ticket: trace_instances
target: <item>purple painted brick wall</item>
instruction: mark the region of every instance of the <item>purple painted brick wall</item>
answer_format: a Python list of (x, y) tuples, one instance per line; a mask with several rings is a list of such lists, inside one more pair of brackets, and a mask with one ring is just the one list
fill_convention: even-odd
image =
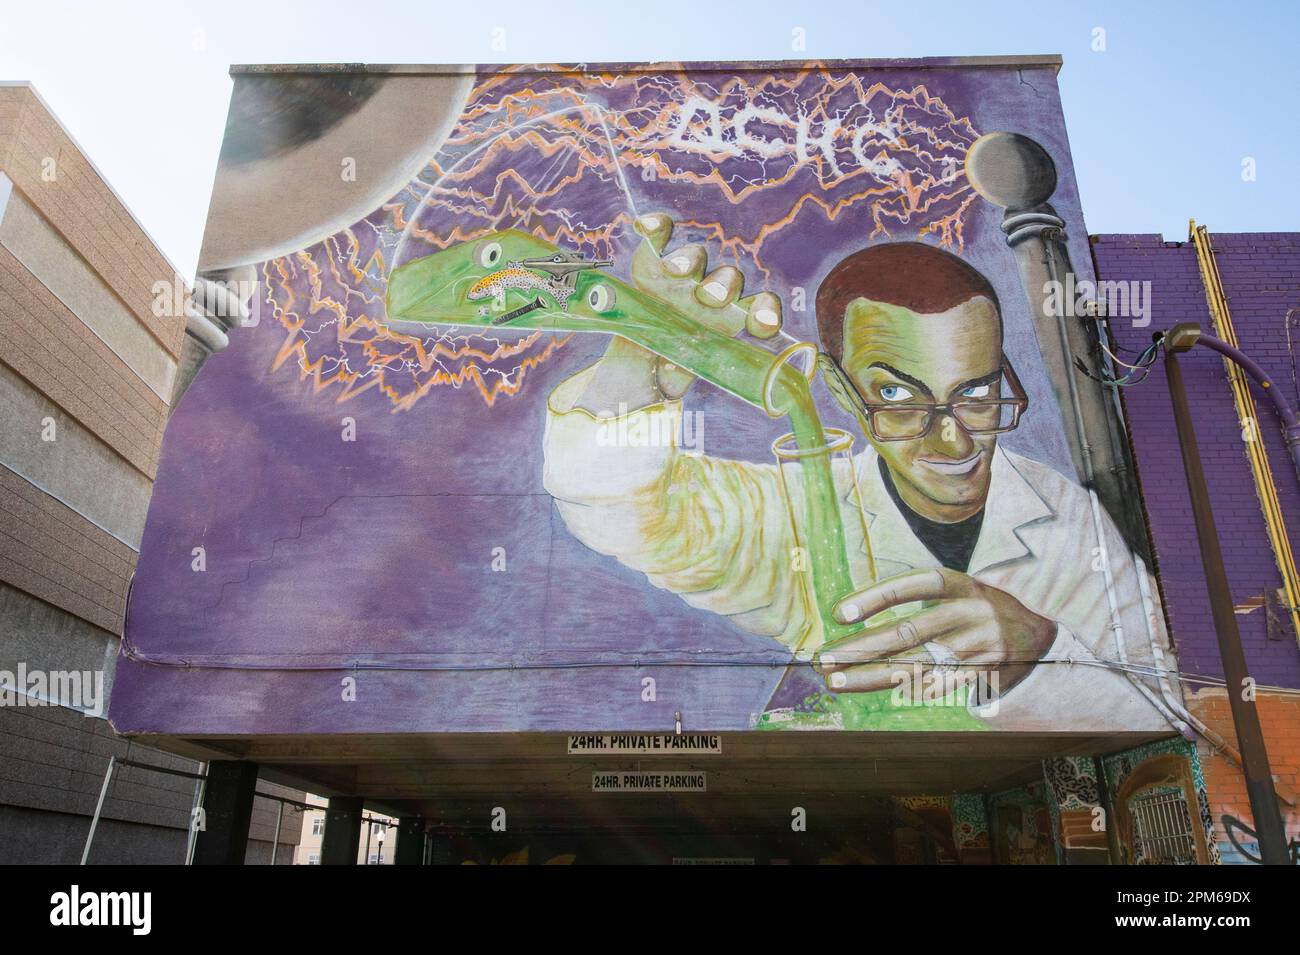
[[(1184, 673), (1223, 676), (1163, 369), (1160, 361), (1145, 382), (1124, 392), (1139, 474), (1151, 522), (1162, 587)], [(1235, 604), (1281, 585), (1251, 474), (1225, 370), (1218, 355), (1200, 347), (1180, 357)], [(1296, 402), (1284, 330), (1286, 311), (1300, 305), (1300, 233), (1243, 233), (1214, 235), (1212, 241), (1240, 346), (1266, 369), (1289, 399)], [(1208, 332), (1212, 325), (1192, 243), (1165, 241), (1158, 235), (1101, 235), (1092, 238), (1096, 271), (1102, 280), (1151, 282), (1150, 326), (1135, 328), (1132, 319), (1118, 318), (1111, 323), (1121, 345), (1138, 351), (1150, 343), (1152, 332), (1180, 322), (1197, 322)], [(1281, 640), (1268, 640), (1263, 609), (1237, 617), (1251, 674), (1260, 684), (1300, 688), (1300, 652), (1289, 619), (1283, 620)], [(1295, 553), (1300, 554), (1300, 483), (1283, 446), (1278, 420), (1268, 400), (1254, 388), (1259, 420)]]

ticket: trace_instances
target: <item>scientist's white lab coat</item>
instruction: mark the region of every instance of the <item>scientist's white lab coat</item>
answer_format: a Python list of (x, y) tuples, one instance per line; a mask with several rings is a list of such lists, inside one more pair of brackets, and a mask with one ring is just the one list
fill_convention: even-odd
[[(726, 616), (743, 629), (795, 646), (813, 625), (793, 565), (794, 534), (777, 466), (689, 454), (661, 439), (680, 433), (681, 401), (666, 401), (619, 417), (599, 418), (573, 406), (590, 378), (590, 368), (561, 383), (550, 396), (545, 436), (544, 481), (570, 531), (587, 546), (645, 574), (653, 585), (679, 594), (689, 605)], [(1099, 542), (1088, 492), (1047, 466), (999, 448), (994, 454), (991, 484), (980, 534), (966, 573), (1015, 596), (1026, 607), (1059, 624), (1053, 646), (1028, 676), (1001, 695), (995, 714), (978, 714), (991, 729), (1025, 731), (1160, 731), (1170, 726), (1123, 672), (1097, 662), (1152, 666), (1149, 631), (1166, 646), (1157, 608), (1148, 620), (1131, 554), (1107, 514), (1101, 513), (1104, 539)], [(912, 569), (941, 567), (912, 531), (885, 489), (873, 448), (852, 458), (880, 580)], [(845, 519), (844, 528), (853, 580), (869, 581), (863, 521)], [(1101, 561), (1109, 561), (1122, 646), (1118, 646)], [(851, 474), (846, 464), (836, 476), (846, 515), (853, 506)]]

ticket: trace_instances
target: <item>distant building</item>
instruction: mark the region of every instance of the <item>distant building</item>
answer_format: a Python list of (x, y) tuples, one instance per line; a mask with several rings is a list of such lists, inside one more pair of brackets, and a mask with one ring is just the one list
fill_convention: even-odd
[[(118, 738), (105, 718), (126, 606), (174, 387), (186, 355), (188, 287), (29, 84), (0, 82), (0, 507), (0, 683), (0, 783), (0, 863), (75, 863), (80, 861), (110, 758), (195, 774), (202, 764)], [(109, 787), (89, 858), (90, 863), (179, 863), (186, 858), (188, 827), (196, 797), (196, 779), (120, 764)], [(268, 861), (278, 812), (275, 801), (256, 800), (247, 861)], [(286, 808), (280, 830), (278, 860), (287, 864), (298, 838), (299, 814)]]
[[(1221, 356), (1198, 347), (1180, 359), (1249, 671), (1258, 688), (1256, 702), (1288, 839), (1300, 840), (1300, 657), (1294, 607), (1286, 592), (1280, 565), (1300, 550), (1300, 481), (1285, 448), (1277, 414), (1259, 387), (1250, 386), (1256, 424), (1244, 424)], [(1098, 276), (1104, 282), (1149, 283), (1149, 326), (1119, 316), (1109, 323), (1128, 360), (1150, 343), (1152, 332), (1183, 322), (1197, 322), (1205, 333), (1225, 338), (1224, 322), (1232, 327), (1241, 348), (1270, 375), (1293, 406), (1300, 405), (1296, 352), (1300, 329), (1300, 233), (1206, 234), (1209, 256), (1199, 260), (1194, 241), (1166, 241), (1159, 235), (1099, 235), (1091, 238)], [(1147, 382), (1124, 392), (1127, 415), (1169, 627), (1183, 671), (1187, 710), (1235, 749), (1237, 742), (1223, 682), (1223, 673), (1163, 366), (1157, 361)], [(1217, 849), (1224, 863), (1247, 861), (1228, 834), (1228, 819), (1254, 827), (1240, 764), (1201, 734), (1197, 746)], [(1253, 441), (1263, 443), (1282, 518), (1270, 531), (1247, 451)], [(1204, 269), (1212, 258), (1224, 297), (1212, 315)], [(1254, 841), (1235, 828), (1237, 842), (1254, 854)]]
[[(363, 825), (356, 861), (358, 865), (395, 865), (396, 818), (369, 813)], [(308, 794), (305, 799), (308, 804), (320, 806), (319, 810), (310, 810), (302, 813), (302, 828), (299, 841), (294, 854), (294, 865), (321, 865), (328, 799)]]

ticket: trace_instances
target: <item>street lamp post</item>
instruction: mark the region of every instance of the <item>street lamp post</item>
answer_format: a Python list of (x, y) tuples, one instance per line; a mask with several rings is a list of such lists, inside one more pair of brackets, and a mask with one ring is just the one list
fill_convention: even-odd
[(1245, 694), (1248, 672), (1223, 560), (1222, 553), (1190, 409), (1177, 356), (1195, 346), (1200, 336), (1196, 325), (1178, 325), (1165, 336), (1165, 367), (1185, 472), (1225, 678), (1228, 699), (1240, 750), (1243, 771), (1259, 844), (1261, 861), (1265, 864), (1290, 865), (1286, 835), (1277, 800), (1262, 730), (1252, 694)]

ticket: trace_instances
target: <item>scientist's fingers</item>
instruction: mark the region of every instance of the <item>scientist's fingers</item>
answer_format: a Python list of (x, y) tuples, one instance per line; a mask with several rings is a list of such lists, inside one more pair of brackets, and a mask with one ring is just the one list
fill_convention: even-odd
[(654, 212), (640, 217), (636, 222), (634, 227), (636, 232), (643, 236), (657, 255), (663, 251), (670, 239), (672, 234), (674, 223), (672, 217), (662, 212)]
[(647, 239), (635, 251), (631, 265), (632, 279), (637, 288), (667, 302), (671, 306), (709, 327), (730, 336), (740, 331), (745, 325), (745, 311), (737, 307), (730, 307), (741, 293), (743, 284), (737, 271), (719, 270), (704, 278), (708, 263), (705, 248), (698, 244), (689, 244), (667, 251), (662, 257), (655, 252)]
[(968, 595), (969, 588), (965, 584), (970, 580), (964, 575), (941, 569), (926, 569), (907, 572), (880, 582), (838, 602), (834, 609), (834, 617), (842, 623), (852, 623), (867, 619), (875, 614), (898, 604), (924, 600), (937, 600)]
[(677, 282), (688, 281), (694, 285), (699, 282), (702, 277), (707, 264), (707, 253), (704, 247), (698, 244), (690, 244), (677, 248), (663, 256), (659, 261), (661, 273), (667, 280)]
[(740, 306), (746, 309), (746, 330), (753, 336), (762, 339), (773, 337), (780, 331), (782, 323), (782, 308), (780, 298), (772, 292), (761, 292), (739, 302)]
[(661, 357), (656, 364), (656, 383), (660, 392), (665, 398), (674, 399), (682, 397), (693, 382), (695, 377), (692, 373)]
[(817, 665), (822, 672), (829, 672), (903, 653), (926, 642), (987, 623), (988, 613), (986, 605), (974, 600), (944, 601), (933, 607), (899, 620), (892, 620), (842, 639), (827, 646), (818, 654)]
[(634, 229), (645, 238), (634, 253), (631, 264), (632, 279), (637, 288), (650, 293), (710, 328), (732, 336), (746, 329), (757, 338), (768, 338), (780, 332), (782, 316), (780, 298), (773, 293), (764, 291), (744, 298), (744, 274), (735, 266), (723, 266), (710, 270), (706, 248), (700, 244), (686, 244), (670, 250), (668, 245), (675, 228), (674, 219), (666, 212), (653, 212), (639, 218)]
[(740, 298), (743, 291), (744, 279), (743, 274), (733, 266), (722, 266), (704, 277), (695, 290), (695, 297), (701, 304), (711, 308), (725, 308)]
[(916, 664), (920, 665), (922, 678), (965, 669), (992, 665), (996, 666), (999, 661), (990, 659), (990, 647), (987, 634), (982, 629), (952, 634), (935, 643), (941, 646), (943, 659), (939, 660), (926, 648), (916, 648), (890, 660), (861, 664), (841, 669), (836, 669), (826, 674), (826, 685), (836, 692), (868, 692), (896, 687), (904, 682), (916, 680)]
[(673, 221), (663, 213), (663, 223), (652, 235), (647, 235), (634, 252), (630, 268), (633, 282), (638, 288), (664, 298), (677, 307), (694, 307), (696, 303), (693, 295), (696, 285), (703, 276), (707, 267), (707, 252), (701, 244), (687, 244), (668, 251), (659, 241), (666, 243), (673, 231)]
[(919, 664), (924, 675), (934, 667), (934, 661), (927, 655), (923, 654), (912, 659), (862, 664), (843, 670), (836, 670), (825, 675), (825, 685), (836, 693), (867, 692), (891, 689), (904, 680), (912, 679), (914, 672), (914, 665)]

